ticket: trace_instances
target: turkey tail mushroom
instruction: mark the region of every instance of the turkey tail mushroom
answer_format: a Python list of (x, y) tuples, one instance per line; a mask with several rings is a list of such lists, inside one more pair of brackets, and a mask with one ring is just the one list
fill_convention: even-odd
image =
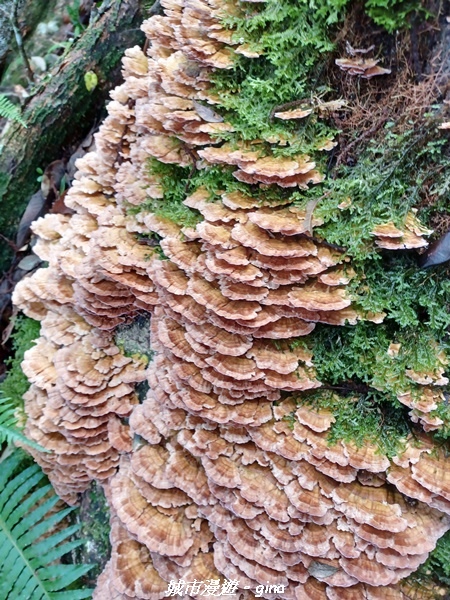
[[(145, 53), (137, 47), (126, 51), (123, 84), (114, 90), (105, 121), (96, 135), (96, 149), (79, 160), (73, 185), (65, 197), (73, 215), (49, 215), (35, 225), (37, 254), (50, 265), (20, 282), (14, 300), (29, 315), (42, 321), (40, 341), (26, 356), (23, 369), (33, 384), (26, 396), (27, 434), (54, 453), (36, 456), (63, 497), (73, 503), (94, 477), (105, 485), (112, 512), (112, 556), (93, 596), (99, 600), (161, 600), (170, 581), (238, 580), (238, 591), (223, 600), (251, 600), (267, 583), (283, 587), (283, 591), (258, 593), (268, 600), (405, 598), (397, 584), (418, 567), (450, 526), (450, 472), (444, 451), (435, 452), (432, 437), (405, 438), (403, 452), (391, 457), (370, 438), (361, 445), (344, 438), (331, 441), (342, 406), (359, 398), (332, 395), (327, 410), (307, 402), (328, 392), (319, 377), (320, 353), (314, 350), (314, 330), (354, 330), (359, 320), (370, 320), (375, 331), (385, 314), (364, 312), (357, 303), (362, 278), (348, 252), (312, 235), (326, 219), (318, 209), (313, 211), (304, 192), (323, 181), (321, 154), (334, 143), (311, 118), (306, 149), (300, 136), (287, 140), (279, 133), (251, 139), (238, 130), (239, 119), (225, 120), (238, 94), (235, 86), (225, 104), (214, 83), (221, 71), (249, 65), (263, 51), (231, 23), (254, 19), (255, 7), (236, 0), (161, 0), (162, 14), (152, 16), (142, 25), (149, 42)], [(435, 412), (445, 397), (436, 386), (446, 385), (445, 361), (436, 342), (436, 362), (431, 370), (400, 363), (396, 373), (403, 386), (396, 396), (425, 430), (441, 426)], [(396, 251), (427, 246), (425, 230), (412, 209), (401, 223), (379, 221), (367, 228), (368, 248)], [(115, 337), (118, 325), (135, 319), (142, 312), (151, 313), (151, 362), (135, 351), (126, 354)], [(356, 58), (337, 63), (351, 74), (367, 78), (387, 72), (373, 61)], [(434, 251), (440, 263), (450, 258), (449, 233)], [(387, 340), (383, 368), (404, 350)], [(134, 385), (147, 379), (148, 392), (139, 404)], [(270, 3), (269, 12), (281, 11), (304, 3)], [(336, 372), (345, 348), (336, 351)], [(287, 133), (297, 136), (297, 128), (288, 123)], [(139, 242), (151, 238), (157, 242), (153, 247)], [(424, 257), (426, 267), (434, 252), (430, 250)]]

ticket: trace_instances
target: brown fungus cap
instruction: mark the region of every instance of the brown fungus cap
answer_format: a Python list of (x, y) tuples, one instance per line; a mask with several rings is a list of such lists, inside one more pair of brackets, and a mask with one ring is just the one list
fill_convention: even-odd
[[(342, 253), (312, 236), (321, 222), (312, 211), (293, 206), (287, 194), (272, 204), (263, 186), (304, 188), (323, 179), (309, 155), (281, 156), (278, 147), (284, 139), (224, 142), (222, 134), (231, 130), (210, 80), (213, 69), (232, 68), (237, 53), (251, 59), (259, 52), (222, 25), (224, 16), (243, 17), (246, 5), (229, 0), (162, 0), (162, 14), (152, 17), (142, 26), (149, 40), (147, 55), (137, 47), (129, 50), (124, 61), (124, 84), (114, 91), (109, 114), (96, 137), (96, 149), (79, 161), (79, 171), (66, 201), (75, 214), (49, 218), (37, 224), (38, 250), (50, 265), (24, 281), (16, 291), (17, 300), (30, 315), (43, 320), (42, 337), (24, 368), (34, 382), (26, 398), (28, 420), (25, 432), (54, 453), (37, 457), (62, 495), (73, 503), (93, 478), (110, 484), (109, 501), (113, 509), (112, 560), (99, 582), (97, 597), (159, 599), (170, 579), (238, 579), (238, 598), (253, 598), (256, 584), (283, 583), (285, 592), (262, 592), (270, 600), (398, 597), (396, 583), (416, 568), (448, 527), (450, 495), (446, 487), (445, 456), (430, 454), (431, 443), (419, 451), (411, 446), (392, 461), (369, 444), (359, 447), (349, 442), (330, 445), (328, 437), (335, 416), (288, 396), (291, 390), (302, 400), (306, 390), (322, 386), (314, 372), (314, 356), (291, 343), (295, 337), (308, 335), (318, 323), (349, 326), (363, 317), (353, 305), (346, 287), (355, 275)], [(158, 214), (164, 206), (164, 179), (149, 167), (149, 159), (199, 171), (210, 165), (231, 165), (237, 181), (255, 186), (248, 191), (192, 190), (184, 202), (201, 221), (186, 228)], [(154, 355), (151, 363), (119, 351), (111, 332), (119, 324), (133, 319), (143, 311), (152, 312), (151, 341)], [(423, 392), (416, 398), (405, 389), (404, 401), (426, 426), (434, 426), (432, 410), (442, 397), (428, 392), (444, 382), (444, 372), (418, 373), (408, 369), (407, 378)], [(427, 235), (414, 215), (408, 215), (403, 225), (380, 224), (373, 232), (376, 245), (393, 248), (416, 247)], [(356, 59), (339, 66), (367, 78), (381, 72), (375, 61)], [(139, 405), (133, 387), (146, 376), (150, 390)], [(331, 149), (332, 140), (317, 139), (313, 148)], [(383, 314), (363, 316), (380, 323)], [(320, 116), (337, 106), (316, 109)], [(402, 493), (418, 502), (406, 502)]]
[(358, 76), (364, 79), (370, 79), (372, 77), (391, 73), (390, 69), (383, 68), (378, 65), (379, 60), (356, 57), (350, 58), (335, 59), (336, 65), (342, 70), (347, 72), (351, 75)]
[(125, 462), (120, 472), (111, 479), (111, 490), (112, 504), (120, 519), (126, 526), (129, 531), (135, 535), (140, 542), (146, 545), (149, 550), (168, 556), (179, 556), (187, 552), (194, 542), (190, 526), (190, 520), (185, 517), (183, 509), (172, 509), (167, 513), (153, 506), (147, 501), (127, 475), (129, 468), (125, 468)]

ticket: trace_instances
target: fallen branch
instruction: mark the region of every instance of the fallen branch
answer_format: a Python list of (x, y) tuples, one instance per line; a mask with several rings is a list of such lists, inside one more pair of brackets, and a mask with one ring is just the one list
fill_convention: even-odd
[[(102, 4), (103, 12), (95, 22), (90, 25), (29, 101), (23, 115), (28, 125), (27, 130), (17, 123), (8, 123), (0, 138), (0, 199), (2, 206), (0, 217), (0, 230), (7, 239), (15, 239), (18, 224), (30, 198), (39, 188), (36, 172), (36, 168), (43, 168), (54, 160), (62, 157), (63, 149), (68, 150), (81, 141), (100, 114), (110, 89), (120, 81), (120, 61), (125, 49), (143, 41), (143, 37), (138, 28), (142, 19), (139, 0), (110, 0)], [(11, 257), (11, 251), (4, 242), (0, 242), (0, 269), (6, 269)], [(87, 90), (84, 81), (84, 74), (91, 71), (97, 75), (99, 85), (92, 91)]]

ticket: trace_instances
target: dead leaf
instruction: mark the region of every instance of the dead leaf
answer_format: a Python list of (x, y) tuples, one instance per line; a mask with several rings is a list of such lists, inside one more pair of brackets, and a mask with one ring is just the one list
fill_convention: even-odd
[(75, 211), (65, 205), (65, 198), (67, 191), (66, 190), (56, 199), (49, 211), (49, 213), (58, 214), (66, 214), (70, 215), (75, 213)]
[(195, 109), (197, 113), (204, 121), (214, 123), (223, 122), (224, 118), (215, 111), (209, 107), (203, 105), (194, 100), (193, 99), (193, 104)]
[(426, 268), (444, 263), (450, 261), (450, 231), (443, 235), (440, 239), (431, 244), (427, 250), (419, 256), (419, 266), (422, 268)]
[(308, 567), (308, 571), (311, 575), (317, 579), (325, 579), (335, 574), (339, 569), (331, 565), (317, 561), (312, 561)]
[(15, 323), (18, 313), (18, 308), (14, 305), (13, 308), (11, 316), (10, 316), (8, 324), (3, 331), (2, 337), (1, 340), (1, 345), (5, 345), (8, 340), (9, 339), (14, 328)]
[(55, 160), (47, 166), (42, 177), (41, 186), (41, 190), (46, 200), (52, 190), (57, 197), (60, 185), (63, 177), (64, 177), (66, 169), (66, 165), (65, 161), (61, 160)]
[(30, 224), (42, 214), (45, 208), (46, 198), (40, 190), (31, 197), (19, 223), (16, 239), (16, 246), (20, 248), (25, 244), (30, 234)]
[(31, 255), (26, 256), (19, 262), (17, 266), (21, 269), (25, 271), (30, 271), (37, 267), (42, 261), (39, 257), (34, 254), (29, 254)]

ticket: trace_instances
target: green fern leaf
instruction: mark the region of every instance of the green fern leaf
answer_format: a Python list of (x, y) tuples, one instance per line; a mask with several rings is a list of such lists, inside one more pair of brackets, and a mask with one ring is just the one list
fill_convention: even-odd
[(58, 498), (46, 482), (46, 478), (38, 465), (24, 466), (25, 456), (21, 450), (16, 450), (1, 463), (0, 477), (0, 598), (11, 600), (27, 599), (32, 600), (80, 600), (91, 597), (91, 589), (72, 589), (77, 580), (91, 569), (91, 565), (78, 565), (62, 564), (58, 561), (62, 556), (82, 543), (82, 541), (67, 541), (79, 527), (75, 526), (68, 527), (46, 537), (56, 524), (63, 520), (72, 509), (61, 510), (48, 516), (48, 512), (57, 504)]
[(13, 121), (20, 123), (23, 127), (27, 127), (26, 123), (22, 117), (21, 113), (17, 106), (12, 103), (4, 94), (0, 94), (0, 117)]
[(4, 443), (13, 444), (14, 442), (31, 447), (42, 452), (51, 452), (33, 441), (28, 439), (21, 431), (17, 422), (16, 411), (20, 409), (8, 398), (3, 397), (0, 392), (0, 444)]

